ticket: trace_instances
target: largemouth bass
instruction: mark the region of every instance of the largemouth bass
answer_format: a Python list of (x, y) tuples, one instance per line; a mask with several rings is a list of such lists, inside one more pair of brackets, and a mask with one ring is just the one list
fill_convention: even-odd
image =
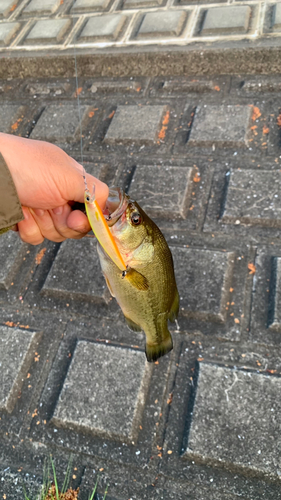
[[(155, 361), (173, 348), (172, 338), (167, 325), (168, 320), (175, 321), (179, 308), (179, 296), (175, 279), (172, 255), (163, 235), (160, 230), (135, 201), (134, 201), (119, 188), (111, 188), (104, 214), (107, 220), (107, 225), (110, 232), (105, 238), (100, 237), (103, 231), (99, 225), (95, 211), (91, 213), (91, 205), (93, 208), (93, 197), (89, 200), (89, 193), (85, 197), (85, 203), (88, 216), (91, 226), (98, 239), (98, 253), (103, 273), (111, 295), (115, 297), (124, 315), (130, 329), (138, 332), (143, 330), (146, 335), (146, 356), (148, 361)], [(121, 257), (116, 259), (114, 247), (107, 239), (111, 235)]]

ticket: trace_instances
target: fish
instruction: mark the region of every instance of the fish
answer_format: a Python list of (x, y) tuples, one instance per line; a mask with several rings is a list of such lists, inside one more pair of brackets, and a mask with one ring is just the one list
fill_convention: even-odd
[[(93, 193), (91, 194), (86, 184), (85, 188), (84, 199), (86, 213), (92, 229), (100, 244), (110, 258), (122, 272), (122, 277), (127, 279), (135, 287), (140, 290), (146, 290), (149, 286), (145, 277), (133, 269), (126, 265), (122, 257), (114, 239), (112, 236), (101, 209), (96, 200), (95, 195), (95, 184), (93, 187)], [(121, 203), (121, 211), (123, 206)], [(86, 181), (85, 176), (84, 179)]]
[[(161, 231), (136, 202), (119, 187), (111, 187), (104, 214), (101, 210), (97, 221), (96, 208), (91, 210), (96, 203), (88, 192), (85, 196), (85, 205), (90, 224), (98, 240), (97, 248), (102, 271), (111, 295), (115, 297), (123, 313), (128, 327), (135, 332), (145, 331), (146, 339), (145, 353), (148, 362), (153, 362), (173, 349), (173, 341), (168, 328), (168, 320), (172, 322), (176, 320), (179, 310), (179, 296), (176, 282), (172, 255), (167, 243)], [(101, 213), (104, 219), (101, 224)]]

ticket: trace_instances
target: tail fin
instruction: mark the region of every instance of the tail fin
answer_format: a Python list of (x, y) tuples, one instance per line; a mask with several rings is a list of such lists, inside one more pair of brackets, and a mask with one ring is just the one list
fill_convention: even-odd
[(145, 354), (146, 352), (146, 357), (148, 362), (153, 362), (155, 361), (169, 352), (173, 349), (173, 343), (172, 338), (170, 333), (167, 328), (167, 330), (165, 336), (161, 341), (159, 344), (152, 344), (146, 343)]

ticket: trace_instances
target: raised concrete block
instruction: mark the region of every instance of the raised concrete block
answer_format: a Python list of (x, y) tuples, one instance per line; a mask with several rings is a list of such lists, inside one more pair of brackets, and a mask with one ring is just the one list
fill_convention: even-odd
[(185, 26), (188, 15), (187, 11), (182, 11), (167, 11), (151, 12), (144, 15), (139, 29), (136, 37), (139, 39), (145, 39), (155, 37), (173, 37), (180, 36)]
[(142, 142), (153, 143), (157, 142), (157, 134), (159, 131), (161, 126), (162, 118), (166, 109), (164, 105), (149, 105), (141, 107), (139, 106), (134, 105), (130, 106), (118, 106), (105, 137), (104, 141), (111, 144), (120, 143)]
[(154, 7), (158, 7), (162, 5), (166, 1), (164, 0), (123, 0), (123, 2), (121, 2), (121, 7), (123, 7), (123, 9), (137, 8), (146, 7), (144, 8)]
[(233, 252), (225, 252), (213, 250), (203, 250), (199, 249), (174, 247), (172, 250), (175, 268), (175, 272), (180, 298), (181, 311), (184, 316), (205, 321), (213, 321), (219, 323), (226, 321), (226, 306), (229, 299), (229, 290), (231, 285), (235, 255)]
[(273, 31), (275, 31), (279, 32), (281, 29), (281, 5), (280, 3), (276, 3), (273, 7), (272, 14), (272, 27)]
[(10, 231), (0, 236), (0, 289), (9, 289), (11, 282), (12, 278), (16, 272), (19, 264), (24, 244), (16, 233)]
[[(74, 140), (76, 138), (76, 134), (80, 134), (80, 129), (78, 109), (76, 104), (63, 104), (59, 105), (55, 104), (51, 104), (44, 110), (31, 134), (33, 139), (42, 139), (51, 141), (62, 142)], [(84, 106), (82, 105), (80, 109), (83, 123), (83, 116), (88, 108), (88, 106)]]
[(236, 34), (237, 33), (247, 33), (249, 25), (251, 14), (251, 8), (248, 6), (239, 5), (241, 6), (235, 6), (219, 7), (211, 8), (207, 10), (206, 14), (201, 31), (202, 36), (203, 35)]
[(122, 14), (113, 14), (111, 15), (107, 15), (92, 17), (88, 19), (78, 38), (78, 42), (86, 42), (108, 40), (117, 40), (122, 31), (127, 23), (128, 17)]
[(16, 104), (3, 104), (5, 105), (0, 105), (0, 132), (10, 132), (12, 131), (11, 127), (18, 121), (19, 124), (21, 122), (20, 121), (23, 117), (22, 108)]
[(199, 372), (196, 395), (186, 455), (200, 461), (227, 463), (238, 467), (280, 475), (281, 471), (280, 463), (276, 458), (279, 452), (281, 441), (279, 429), (281, 424), (281, 409), (279, 396), (281, 388), (281, 378), (265, 375), (253, 372), (228, 368), (200, 362), (199, 367)]
[(12, 412), (20, 390), (34, 356), (35, 348), (39, 338), (39, 334), (25, 330), (9, 328), (5, 326), (0, 326), (0, 378), (1, 382), (0, 387), (0, 410), (4, 410), (10, 413)]
[(30, 44), (45, 44), (58, 43), (62, 41), (69, 28), (71, 27), (72, 23), (71, 19), (49, 19), (45, 20), (41, 20), (37, 21), (25, 38), (24, 43), (25, 45)]
[(17, 22), (12, 22), (10, 23), (1, 23), (0, 26), (0, 46), (5, 46), (9, 45), (12, 40), (13, 40), (15, 36), (19, 31), (21, 27), (21, 24)]
[(152, 217), (161, 217), (170, 219), (177, 218), (185, 218), (187, 214), (190, 198), (192, 186), (192, 168), (174, 167), (159, 165), (150, 165), (148, 166), (140, 166), (136, 168), (129, 191), (131, 198), (139, 202), (141, 206), (148, 215)]
[(71, 12), (78, 13), (88, 13), (92, 11), (103, 10), (104, 10), (108, 7), (111, 2), (111, 0), (76, 0), (71, 10)]
[(84, 341), (78, 341), (52, 420), (56, 426), (84, 431), (110, 438), (130, 441), (137, 438), (144, 408), (146, 396), (153, 367), (147, 363), (143, 352), (101, 344), (97, 344)]
[(189, 139), (188, 144), (194, 146), (200, 146), (235, 147), (246, 147), (250, 127), (252, 110), (251, 106), (243, 105), (218, 105), (206, 105), (197, 108)]
[(99, 261), (96, 248), (96, 240), (84, 238), (83, 240), (68, 240), (63, 242), (52, 266), (42, 290), (43, 293), (50, 295), (63, 295), (67, 294), (87, 296), (94, 298), (98, 301), (103, 301), (107, 289), (104, 278), (101, 272)]
[(18, 3), (18, 0), (1, 0), (0, 5), (0, 18), (7, 17), (14, 11)]
[(61, 3), (61, 0), (44, 0), (42, 3), (42, 0), (31, 0), (23, 10), (21, 15), (28, 15), (37, 16), (47, 14), (53, 14), (57, 10)]
[(270, 287), (271, 291), (269, 304), (268, 319), (268, 327), (274, 330), (280, 331), (281, 327), (281, 257), (271, 257), (271, 266)]
[(243, 223), (274, 227), (281, 227), (281, 173), (278, 171), (232, 170), (228, 173), (229, 178), (222, 218), (223, 222), (235, 224)]

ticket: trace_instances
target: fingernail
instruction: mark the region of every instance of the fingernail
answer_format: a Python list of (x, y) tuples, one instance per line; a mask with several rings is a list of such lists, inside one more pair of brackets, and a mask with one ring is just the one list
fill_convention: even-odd
[(33, 209), (33, 211), (35, 214), (36, 215), (39, 217), (41, 217), (45, 214), (45, 210), (41, 209)]
[(61, 206), (59, 207), (57, 207), (52, 210), (55, 215), (61, 215), (63, 212), (63, 207)]

